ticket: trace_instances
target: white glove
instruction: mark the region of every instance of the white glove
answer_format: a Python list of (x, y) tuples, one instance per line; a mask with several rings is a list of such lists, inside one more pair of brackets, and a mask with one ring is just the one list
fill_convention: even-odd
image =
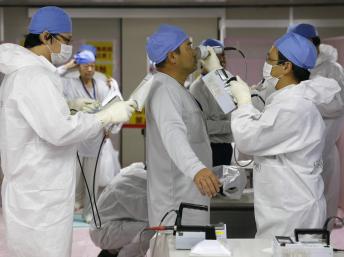
[(127, 101), (121, 101), (112, 103), (110, 106), (103, 110), (95, 114), (98, 119), (102, 124), (104, 126), (108, 125), (109, 124), (115, 124), (124, 123), (128, 121), (134, 111), (134, 102), (131, 100)]
[(238, 106), (245, 104), (251, 103), (251, 95), (250, 90), (247, 84), (238, 76), (236, 76), (237, 80), (238, 81), (232, 81), (231, 80), (229, 89), (230, 91), (230, 95), (231, 95), (235, 98), (237, 103), (238, 103)]
[(68, 105), (70, 110), (75, 111), (81, 111), (91, 113), (95, 111), (99, 108), (100, 105), (98, 101), (92, 99), (86, 98), (80, 98), (76, 99), (68, 101)]
[(209, 46), (207, 46), (207, 48), (210, 54), (208, 56), (205, 60), (201, 60), (201, 63), (204, 68), (209, 72), (210, 72), (214, 70), (220, 69), (224, 68), (222, 67), (218, 58), (213, 48)]

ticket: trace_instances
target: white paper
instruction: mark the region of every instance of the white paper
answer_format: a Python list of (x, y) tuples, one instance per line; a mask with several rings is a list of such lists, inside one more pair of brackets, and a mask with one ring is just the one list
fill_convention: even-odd
[(192, 248), (189, 256), (194, 256), (192, 257), (201, 256), (227, 256), (231, 256), (231, 252), (220, 243), (219, 241), (215, 240), (203, 240)]
[(205, 84), (222, 110), (225, 114), (226, 114), (234, 110), (236, 107), (233, 101), (233, 100), (225, 90), (225, 84), (217, 74), (215, 69), (215, 71), (210, 72), (202, 78)]
[(109, 93), (106, 96), (103, 100), (101, 104), (103, 108), (106, 104), (107, 104), (113, 100), (117, 97), (118, 98), (119, 98), (122, 102), (123, 98), (119, 89), (117, 82), (115, 80), (111, 80), (111, 85)]

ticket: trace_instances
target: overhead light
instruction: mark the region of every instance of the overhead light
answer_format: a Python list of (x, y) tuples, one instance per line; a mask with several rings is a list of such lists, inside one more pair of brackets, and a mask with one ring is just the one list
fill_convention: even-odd
[(225, 0), (196, 0), (196, 2), (203, 2), (214, 3), (215, 2), (216, 3), (221, 2), (222, 3), (227, 1)]
[(92, 2), (103, 3), (111, 3), (124, 2), (124, 0), (91, 0)]

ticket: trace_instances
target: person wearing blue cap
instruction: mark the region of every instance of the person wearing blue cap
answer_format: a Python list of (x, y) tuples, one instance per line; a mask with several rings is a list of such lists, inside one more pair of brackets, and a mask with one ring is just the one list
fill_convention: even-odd
[[(343, 113), (338, 113), (329, 117), (324, 117), (328, 131), (326, 138), (326, 146), (323, 153), (324, 169), (322, 174), (325, 186), (325, 195), (327, 206), (327, 216), (336, 216), (339, 203), (341, 182), (340, 177), (341, 177), (339, 151), (336, 143), (341, 135), (344, 135), (344, 118)], [(344, 103), (344, 68), (337, 62), (338, 56), (337, 50), (333, 46), (321, 43), (321, 40), (314, 25), (302, 23), (301, 24), (297, 24), (289, 28), (288, 31), (291, 31), (307, 38), (317, 47), (318, 55), (315, 67), (311, 71), (310, 79), (315, 79), (320, 76), (333, 79), (337, 81), (341, 89), (340, 93), (341, 99)]]
[[(109, 87), (107, 84), (107, 80), (95, 77), (96, 57), (96, 48), (91, 45), (81, 45), (73, 59), (70, 63), (74, 63), (74, 65), (65, 64), (70, 68), (77, 66), (79, 73), (79, 77), (73, 78), (64, 77), (65, 73), (61, 73), (64, 87), (64, 95), (68, 102), (71, 109), (92, 113), (99, 107), (101, 102), (106, 98), (110, 91), (110, 88), (117, 91), (120, 97), (122, 97), (116, 80), (112, 79)], [(97, 159), (98, 152), (104, 136), (105, 130), (99, 132), (98, 135), (90, 139), (81, 142), (78, 147), (78, 152), (87, 184), (92, 185), (94, 177), (94, 170)], [(86, 184), (82, 177), (80, 164), (78, 163), (76, 173), (76, 197), (75, 209), (83, 209), (82, 214), (84, 220), (88, 223), (91, 221), (92, 217), (91, 203), (86, 188)], [(94, 189), (94, 195), (98, 196), (99, 182), (99, 177), (104, 171), (100, 170), (96, 173), (96, 177)], [(90, 194), (93, 195), (93, 187), (89, 187)], [(107, 135), (112, 131), (106, 131)], [(114, 132), (118, 132), (117, 127)], [(103, 151), (101, 156), (105, 155)], [(111, 170), (115, 170), (114, 166)]]
[[(220, 107), (203, 81), (202, 77), (209, 72), (203, 68), (201, 76), (191, 84), (190, 89), (191, 94), (195, 97), (202, 107), (203, 112), (206, 118), (207, 130), (211, 144), (213, 162), (213, 166), (224, 165), (230, 165), (233, 150), (231, 144), (233, 140), (230, 126), (230, 113), (224, 114)], [(219, 60), (222, 67), (226, 67), (226, 61), (224, 51), (224, 46), (222, 42), (218, 40), (209, 38), (201, 42), (201, 45), (206, 46), (221, 48), (223, 53), (217, 54)]]
[(63, 85), (54, 65), (59, 65), (67, 61), (71, 55), (72, 23), (70, 17), (63, 9), (51, 6), (38, 9), (32, 18), (29, 27), (29, 33), (25, 39), (25, 48), (15, 44), (0, 44), (0, 72), (5, 74), (1, 89), (0, 121), (1, 163), (4, 174), (4, 180), (2, 186), (2, 206), (9, 256), (14, 257), (71, 257), (72, 229), (75, 191), (75, 170), (77, 145), (85, 139), (92, 138), (102, 131), (108, 124), (126, 122), (130, 117), (133, 110), (131, 102), (122, 102), (113, 104), (106, 109), (94, 114), (79, 112), (72, 116), (63, 93)]
[[(196, 70), (197, 65), (196, 54), (188, 35), (179, 27), (163, 24), (147, 40), (146, 49), (149, 59), (156, 64), (157, 71), (154, 75), (152, 88), (146, 101), (147, 133), (147, 145), (148, 205), (149, 222), (151, 226), (159, 225), (166, 213), (172, 209), (178, 209), (181, 202), (186, 202), (209, 206), (211, 197), (216, 195), (219, 190), (219, 181), (215, 174), (209, 169), (212, 165), (212, 157), (210, 145), (200, 107), (188, 90), (184, 87), (184, 83), (189, 74)], [(187, 210), (183, 215), (182, 223), (189, 225), (208, 225), (210, 221), (209, 211)], [(174, 225), (175, 215), (168, 215), (161, 224)]]
[[(287, 33), (275, 41), (268, 53), (263, 70), (263, 76), (270, 86), (275, 87), (276, 91), (267, 98), (264, 110), (260, 112), (252, 106), (250, 90), (246, 83), (238, 76), (236, 81), (230, 82), (230, 90), (233, 97), (237, 100), (238, 108), (232, 114), (232, 131), (235, 143), (240, 152), (253, 156), (254, 160), (254, 202), (257, 231), (256, 237), (272, 239), (275, 235), (293, 236), (295, 228), (313, 228), (322, 227), (326, 218), (326, 204), (323, 192), (322, 167), (322, 153), (324, 145), (325, 124), (317, 108), (313, 92), (308, 90), (306, 84), (313, 82), (309, 80), (310, 70), (314, 67), (317, 55), (315, 47), (309, 40), (295, 33)], [(323, 103), (330, 99), (327, 95), (319, 94), (317, 99)]]

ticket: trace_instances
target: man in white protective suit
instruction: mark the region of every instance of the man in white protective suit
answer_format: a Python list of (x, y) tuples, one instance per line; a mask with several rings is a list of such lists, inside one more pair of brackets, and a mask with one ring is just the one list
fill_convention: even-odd
[[(324, 119), (326, 126), (326, 140), (323, 154), (324, 170), (322, 174), (325, 186), (324, 190), (327, 206), (327, 216), (335, 216), (338, 208), (341, 184), (340, 173), (340, 157), (336, 143), (343, 132), (344, 126), (344, 116), (342, 112), (336, 114), (338, 115), (329, 117), (328, 115), (324, 117)], [(320, 76), (336, 80), (340, 86), (340, 95), (343, 102), (344, 100), (344, 68), (337, 62), (338, 56), (337, 50), (333, 47), (326, 44), (322, 44), (316, 28), (310, 24), (302, 23), (291, 26), (288, 30), (305, 37), (311, 41), (317, 48), (318, 55), (315, 67), (311, 71), (310, 79), (314, 79)]]
[[(159, 225), (164, 215), (169, 211), (178, 209), (181, 202), (187, 202), (209, 206), (211, 197), (216, 195), (219, 190), (220, 182), (212, 170), (212, 154), (202, 111), (194, 98), (184, 86), (185, 80), (196, 68), (197, 64), (195, 51), (187, 34), (178, 27), (164, 24), (148, 38), (146, 46), (147, 53), (150, 60), (156, 64), (157, 71), (154, 75), (154, 80), (146, 102), (147, 132), (147, 193), (149, 225), (154, 226)], [(209, 224), (210, 220), (209, 212), (186, 209), (183, 214), (182, 224), (195, 225), (204, 225)], [(174, 224), (175, 214), (171, 212), (162, 223), (168, 225)], [(213, 69), (207, 66), (208, 70)]]
[(102, 225), (101, 229), (97, 229), (94, 222), (91, 223), (90, 234), (91, 238), (95, 245), (103, 249), (97, 257), (143, 257), (149, 246), (149, 241), (154, 232), (150, 231), (143, 231), (148, 225), (147, 196), (147, 181), (143, 163), (134, 163), (129, 166), (121, 170), (120, 172), (105, 189), (100, 196), (97, 202)]
[[(2, 202), (7, 244), (12, 257), (69, 257), (71, 253), (73, 211), (74, 207), (76, 155), (77, 144), (86, 139), (93, 137), (109, 124), (125, 122), (129, 119), (133, 110), (131, 102), (118, 102), (95, 114), (79, 112), (72, 116), (68, 105), (63, 95), (63, 86), (55, 67), (63, 64), (71, 57), (72, 51), (71, 41), (72, 37), (72, 25), (70, 17), (63, 9), (56, 7), (42, 7), (33, 15), (23, 47), (13, 44), (1, 44), (0, 49), (0, 72), (5, 74), (0, 93), (0, 136), (1, 164), (4, 175), (4, 179), (2, 187)], [(75, 108), (82, 109), (81, 103)]]
[[(238, 77), (238, 81), (230, 82), (230, 92), (237, 101), (239, 107), (232, 114), (232, 130), (235, 142), (240, 152), (254, 156), (254, 204), (258, 238), (271, 238), (277, 235), (292, 236), (295, 228), (318, 228), (323, 226), (326, 216), (326, 204), (323, 192), (322, 167), (322, 155), (324, 144), (325, 125), (313, 98), (308, 97), (306, 93), (309, 87), (304, 86), (304, 83), (313, 83), (309, 80), (310, 70), (314, 67), (317, 55), (315, 47), (310, 41), (295, 33), (287, 33), (275, 41), (268, 53), (263, 70), (264, 78), (270, 87), (275, 87), (276, 91), (268, 97), (263, 111), (261, 112), (254, 108), (251, 102), (251, 95), (248, 85)], [(328, 99), (321, 98), (325, 103)], [(320, 98), (325, 96), (319, 94)]]
[[(72, 61), (58, 68), (60, 74), (64, 85), (64, 94), (68, 102), (71, 109), (75, 109), (74, 105), (79, 101), (83, 101), (87, 103), (82, 111), (87, 112), (94, 112), (95, 107), (99, 106), (109, 93), (110, 91), (110, 87), (105, 80), (95, 77), (96, 57), (96, 48), (91, 45), (81, 45), (77, 53)], [(82, 216), (88, 224), (92, 220), (91, 204), (84, 179), (81, 170), (82, 167), (91, 196), (98, 196), (99, 182), (100, 177), (104, 171), (100, 169), (101, 165), (97, 165), (94, 192), (93, 191), (93, 183), (95, 168), (97, 161), (98, 153), (102, 144), (104, 136), (109, 134), (112, 131), (109, 129), (104, 129), (104, 131), (100, 131), (96, 136), (80, 143), (78, 147), (78, 154), (80, 161), (77, 166), (76, 173), (76, 196), (75, 210), (82, 208)], [(80, 76), (75, 78), (63, 77), (66, 71), (75, 66), (77, 66)], [(111, 87), (116, 87), (112, 90), (119, 90), (117, 83), (114, 79), (111, 79)]]

